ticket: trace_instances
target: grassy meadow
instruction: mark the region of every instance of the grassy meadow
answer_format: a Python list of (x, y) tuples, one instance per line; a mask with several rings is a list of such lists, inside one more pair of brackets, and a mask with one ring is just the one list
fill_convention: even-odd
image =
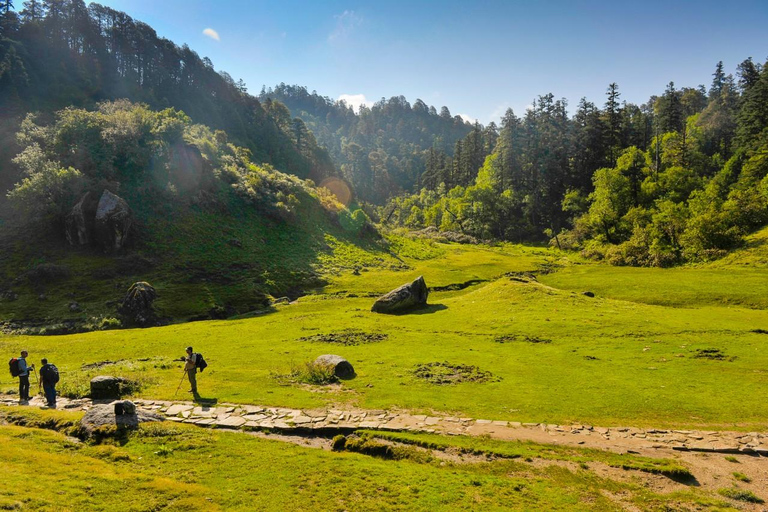
[[(400, 439), (393, 435), (369, 433), (374, 442), (398, 440), (408, 444), (398, 448), (394, 458), (382, 458), (358, 453), (326, 451), (285, 442), (179, 424), (147, 424), (128, 436), (102, 437), (99, 442), (82, 443), (65, 435), (66, 429), (77, 421), (80, 414), (62, 411), (41, 411), (0, 408), (0, 417), (26, 426), (7, 425), (0, 428), (0, 443), (5, 451), (0, 469), (0, 508), (11, 510), (255, 510), (535, 510), (621, 510), (628, 506), (645, 509), (710, 506), (720, 510), (733, 510), (716, 494), (693, 488), (659, 494), (631, 476), (650, 469), (686, 474), (686, 468), (673, 461), (598, 451), (520, 443), (409, 435)], [(440, 458), (418, 448), (418, 444), (449, 450), (471, 449), (474, 459)], [(595, 467), (625, 468), (614, 475), (597, 474)], [(60, 431), (40, 429), (36, 425), (55, 425)]]
[[(757, 269), (742, 269), (754, 277), (743, 286), (734, 268), (634, 269), (592, 264), (548, 249), (506, 245), (496, 247), (444, 244), (394, 237), (395, 250), (386, 259), (338, 240), (321, 267), (330, 284), (319, 293), (303, 297), (295, 304), (276, 305), (270, 312), (232, 320), (195, 322), (141, 330), (118, 330), (52, 337), (0, 336), (0, 351), (9, 355), (28, 348), (33, 360), (48, 356), (62, 370), (62, 389), (72, 393), (84, 392), (91, 375), (114, 374), (140, 379), (143, 397), (172, 399), (180, 378), (180, 363), (173, 362), (189, 344), (204, 354), (210, 366), (198, 379), (203, 399), (305, 408), (338, 404), (371, 408), (398, 408), (480, 418), (536, 422), (667, 427), (695, 426), (716, 429), (765, 429), (768, 409), (763, 393), (768, 383), (768, 312), (760, 308), (762, 297), (768, 296), (768, 284)], [(340, 354), (353, 364), (358, 376), (337, 386), (286, 385), (278, 376), (289, 372), (292, 367), (327, 353)], [(372, 297), (422, 274), (429, 286), (445, 290), (430, 293), (429, 307), (404, 315), (381, 315), (370, 312)], [(437, 362), (472, 366), (491, 375), (489, 379), (439, 386), (415, 376), (417, 366)], [(384, 335), (382, 340), (354, 345), (324, 342), (328, 335), (343, 335), (348, 330)], [(511, 274), (545, 269), (536, 282)], [(0, 375), (0, 389), (11, 391), (16, 383), (5, 373)], [(103, 361), (115, 362), (99, 368), (87, 367)], [(582, 294), (585, 289), (597, 294), (593, 299)]]

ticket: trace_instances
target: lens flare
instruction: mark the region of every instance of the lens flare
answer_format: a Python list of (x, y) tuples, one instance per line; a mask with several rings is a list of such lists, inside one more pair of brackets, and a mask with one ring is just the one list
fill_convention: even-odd
[(336, 177), (330, 177), (322, 181), (319, 186), (328, 189), (337, 199), (343, 205), (347, 206), (352, 202), (353, 193), (350, 185), (346, 183), (343, 179)]

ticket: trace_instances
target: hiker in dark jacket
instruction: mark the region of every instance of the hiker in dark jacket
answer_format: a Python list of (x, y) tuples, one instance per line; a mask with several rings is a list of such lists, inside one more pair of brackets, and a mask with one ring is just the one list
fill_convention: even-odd
[(44, 358), (40, 361), (42, 365), (39, 372), (41, 382), (47, 402), (47, 406), (52, 408), (56, 407), (56, 385), (58, 381), (58, 371), (54, 364), (49, 364), (47, 359)]
[(29, 381), (29, 372), (34, 370), (34, 364), (28, 366), (26, 360), (28, 353), (26, 350), (22, 350), (18, 360), (19, 370), (19, 393), (21, 402), (27, 402), (30, 400), (29, 391), (30, 386)]

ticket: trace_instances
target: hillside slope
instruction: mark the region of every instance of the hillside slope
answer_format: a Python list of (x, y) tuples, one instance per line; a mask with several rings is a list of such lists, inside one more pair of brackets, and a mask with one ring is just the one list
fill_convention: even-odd
[(26, 113), (40, 111), (48, 113), (70, 106), (92, 108), (100, 101), (123, 99), (145, 103), (156, 109), (172, 107), (186, 112), (195, 122), (226, 131), (235, 142), (251, 151), (254, 162), (271, 164), (287, 172), (317, 181), (336, 172), (327, 152), (317, 146), (311, 133), (303, 133), (299, 140), (296, 135), (297, 123), (282, 125), (268, 113), (254, 96), (248, 94), (244, 84), (235, 82), (227, 72), (215, 69), (210, 59), (200, 56), (186, 45), (178, 46), (173, 42), (158, 36), (154, 29), (122, 12), (94, 3), (86, 7), (83, 0), (61, 0), (56, 2), (38, 2), (36, 9), (4, 13), (0, 31), (0, 143), (0, 186), (4, 192), (19, 178), (17, 170), (9, 161), (19, 149), (5, 143)]
[[(195, 124), (183, 113), (170, 109), (159, 112), (123, 101), (100, 104), (98, 110), (65, 109), (49, 121), (28, 119), (18, 137), (27, 146), (15, 160), (28, 176), (10, 194), (13, 210), (7, 209), (0, 223), (0, 319), (15, 324), (48, 325), (47, 333), (118, 326), (116, 309), (131, 283), (148, 280), (160, 294), (156, 302), (160, 322), (205, 318), (219, 318), (267, 307), (271, 297), (292, 296), (323, 284), (317, 266), (334, 261), (334, 247), (352, 247), (382, 262), (391, 260), (384, 243), (361, 211), (353, 214), (326, 191), (268, 166), (251, 163), (248, 151), (229, 142), (226, 133)], [(115, 204), (125, 204), (125, 220), (99, 221), (99, 214), (110, 198)]]

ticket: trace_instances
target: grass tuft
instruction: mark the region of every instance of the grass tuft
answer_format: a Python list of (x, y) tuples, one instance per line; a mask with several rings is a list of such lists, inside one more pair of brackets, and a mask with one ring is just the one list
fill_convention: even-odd
[(724, 488), (718, 490), (718, 493), (723, 496), (734, 500), (752, 503), (761, 504), (765, 501), (756, 495), (751, 491), (742, 489), (734, 488)]
[(311, 362), (306, 362), (302, 364), (292, 366), (288, 374), (273, 374), (273, 378), (283, 385), (297, 384), (326, 385), (339, 383), (339, 378), (337, 377), (333, 366), (321, 363)]

